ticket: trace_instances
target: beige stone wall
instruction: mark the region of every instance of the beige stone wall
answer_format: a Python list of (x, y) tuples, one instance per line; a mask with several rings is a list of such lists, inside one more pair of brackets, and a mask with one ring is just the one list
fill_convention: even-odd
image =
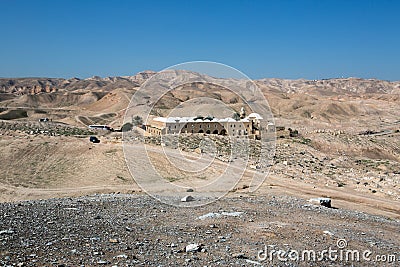
[(247, 135), (251, 134), (251, 122), (234, 122), (230, 123), (227, 123), (225, 127), (226, 127), (229, 135), (234, 136), (240, 136)]
[(243, 122), (237, 121), (239, 122), (231, 122), (227, 123), (225, 122), (221, 123), (217, 122), (199, 122), (177, 123), (166, 123), (166, 133), (170, 134), (187, 133), (196, 133), (219, 134), (223, 134), (225, 133), (234, 136), (241, 135), (239, 136), (251, 134), (251, 122)]
[(213, 122), (203, 121), (183, 123), (184, 122), (169, 122), (165, 123), (157, 121), (152, 120), (150, 125), (146, 125), (146, 132), (150, 135), (172, 134), (187, 133), (197, 133), (214, 134), (236, 136), (249, 136), (254, 139), (256, 133), (252, 126), (252, 122), (243, 122), (239, 121), (231, 122)]
[(146, 135), (149, 136), (157, 136), (161, 135), (162, 131), (162, 130), (157, 128), (150, 125), (146, 125)]
[(190, 122), (188, 123), (180, 126), (182, 127), (180, 131), (182, 133), (201, 133), (217, 134), (221, 134), (221, 131), (225, 128), (220, 123), (216, 122)]

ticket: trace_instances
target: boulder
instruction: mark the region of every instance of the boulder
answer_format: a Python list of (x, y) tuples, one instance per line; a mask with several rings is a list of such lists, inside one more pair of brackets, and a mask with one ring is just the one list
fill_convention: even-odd
[(189, 195), (186, 196), (181, 199), (181, 202), (187, 202), (194, 201), (194, 197), (193, 197)]
[(192, 244), (190, 244), (186, 246), (185, 251), (188, 252), (195, 252), (200, 250), (201, 245), (196, 243)]
[(325, 198), (322, 197), (318, 198), (314, 198), (309, 200), (309, 202), (313, 203), (314, 204), (318, 204), (325, 207), (329, 208), (333, 207), (331, 205), (331, 199), (329, 198)]

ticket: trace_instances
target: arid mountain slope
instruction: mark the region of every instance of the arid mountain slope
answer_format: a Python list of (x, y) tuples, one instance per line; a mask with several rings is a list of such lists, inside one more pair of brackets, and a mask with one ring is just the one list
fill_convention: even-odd
[[(286, 126), (286, 131), (277, 133), (276, 152), (273, 165), (268, 180), (260, 189), (260, 195), (275, 189), (281, 194), (292, 194), (302, 198), (324, 196), (343, 201), (338, 208), (352, 208), (396, 218), (400, 215), (395, 207), (399, 200), (400, 128), (400, 105), (399, 82), (392, 82), (349, 78), (317, 81), (269, 79), (255, 81), (269, 103), (277, 126)], [(129, 118), (124, 118), (127, 107), (133, 95), (154, 72), (143, 72), (134, 76), (106, 78), (94, 77), (87, 79), (0, 79), (0, 146), (2, 150), (0, 168), (0, 183), (1, 201), (83, 195), (98, 192), (126, 192), (137, 189), (125, 164), (120, 132), (105, 132), (91, 133), (88, 124), (107, 124), (118, 130)], [(235, 83), (245, 88), (252, 86), (252, 81), (220, 79), (220, 85), (201, 83), (194, 79), (167, 93), (155, 104), (151, 97), (141, 95), (143, 101), (137, 104), (149, 106), (156, 104), (156, 111), (161, 115), (166, 115), (176, 106), (199, 113), (218, 113), (221, 109), (212, 103), (201, 106), (204, 97), (225, 103), (229, 108), (237, 111), (246, 104), (225, 85)], [(88, 136), (95, 134), (101, 140), (100, 144), (90, 144)], [(164, 153), (155, 139), (151, 145), (158, 154)], [(245, 180), (235, 190), (242, 193), (249, 182)], [(289, 137), (288, 128), (298, 131), (298, 135)], [(39, 122), (39, 118), (50, 118), (48, 123)], [(137, 143), (143, 140), (135, 135), (132, 140)], [(137, 154), (136, 158), (140, 160), (147, 155)], [(161, 166), (166, 166), (162, 161), (156, 161)], [(250, 99), (255, 102), (263, 99)]]

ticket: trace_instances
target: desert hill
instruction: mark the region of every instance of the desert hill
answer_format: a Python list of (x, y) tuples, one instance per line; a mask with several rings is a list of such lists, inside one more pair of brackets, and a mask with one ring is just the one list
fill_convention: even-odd
[(262, 79), (257, 81), (264, 84), (269, 88), (279, 91), (289, 93), (295, 92), (299, 93), (318, 94), (318, 93), (326, 95), (336, 95), (351, 94), (355, 95), (364, 94), (399, 94), (400, 86), (400, 82), (393, 82), (374, 79), (367, 79), (355, 78), (349, 77), (351, 78), (337, 78), (317, 80), (306, 80), (302, 79), (298, 80), (274, 79)]
[[(334, 96), (347, 95), (351, 96), (372, 95), (378, 94), (383, 95), (396, 95), (400, 94), (400, 81), (394, 81), (394, 82), (375, 79), (347, 78), (337, 78), (317, 80), (309, 80), (301, 79), (295, 80), (268, 78), (253, 81), (262, 89), (274, 94), (284, 93), (288, 94), (293, 93), (299, 93), (313, 95)], [(21, 95), (34, 95), (43, 93), (66, 92), (77, 91), (74, 93), (100, 90), (103, 91), (110, 91), (119, 88), (133, 88), (138, 87), (145, 81), (156, 73), (152, 71), (144, 71), (132, 76), (104, 77), (94, 76), (86, 79), (72, 78), (68, 79), (58, 78), (0, 78), (0, 91), (3, 97), (7, 94), (16, 96)], [(236, 80), (240, 83), (243, 82), (248, 83), (248, 81)]]
[[(8, 200), (85, 194), (85, 192), (122, 191), (126, 192), (131, 182), (124, 160), (121, 143), (121, 133), (92, 133), (86, 126), (92, 124), (107, 124), (118, 130), (129, 119), (124, 117), (132, 95), (156, 72), (146, 71), (132, 76), (79, 79), (40, 78), (0, 79), (0, 147), (2, 152), (0, 169), (2, 200)], [(400, 82), (391, 82), (372, 79), (345, 78), (313, 81), (306, 80), (263, 79), (254, 81), (268, 101), (274, 117), (275, 125), (286, 127), (286, 133), (277, 133), (277, 152), (272, 172), (275, 180), (270, 187), (279, 187), (281, 191), (288, 190), (287, 183), (299, 182), (300, 187), (292, 190), (296, 196), (301, 191), (303, 196), (316, 194), (313, 190), (329, 185), (329, 191), (319, 191), (318, 195), (336, 195), (338, 189), (344, 202), (349, 201), (353, 192), (369, 195), (357, 201), (364, 203), (370, 197), (398, 201), (400, 194), (399, 188), (400, 138)], [(218, 114), (222, 109), (212, 103), (201, 107), (202, 96), (226, 103), (228, 107), (238, 111), (245, 105), (242, 98), (229, 90), (229, 85), (235, 84), (248, 88), (253, 85), (249, 80), (219, 79), (221, 86), (196, 81), (197, 74), (193, 72), (193, 80), (167, 93), (158, 101), (144, 94), (136, 105), (154, 106), (158, 115), (168, 115), (171, 109), (177, 107), (195, 112)], [(100, 146), (88, 143), (87, 135), (97, 134), (101, 140)], [(290, 137), (287, 133), (288, 127), (299, 132), (298, 136)], [(39, 118), (49, 118), (52, 122), (40, 123)], [(312, 185), (307, 190), (299, 188), (305, 184)], [(399, 215), (396, 210), (390, 213), (395, 217)], [(384, 208), (374, 207), (374, 212)], [(268, 184), (261, 190), (269, 190)], [(246, 94), (246, 99), (253, 97)], [(261, 99), (250, 99), (255, 102)]]
[[(399, 115), (396, 110), (400, 100), (400, 82), (392, 82), (372, 79), (346, 78), (336, 79), (312, 80), (304, 80), (266, 79), (256, 80), (255, 84), (259, 87), (268, 101), (275, 117), (314, 121), (328, 123), (342, 123), (348, 119), (372, 116), (378, 120), (386, 115), (390, 116), (392, 120)], [(74, 111), (68, 121), (81, 124), (74, 116), (94, 116), (105, 113), (118, 113), (116, 118), (120, 119), (131, 97), (144, 81), (156, 73), (151, 71), (145, 71), (132, 76), (102, 78), (97, 76), (85, 79), (73, 78), (69, 79), (51, 78), (24, 78), (0, 79), (0, 108), (7, 112), (12, 108), (25, 109), (29, 118), (32, 110), (41, 109), (69, 109)], [(228, 90), (222, 90), (214, 85), (206, 85), (195, 82), (179, 88), (167, 94), (157, 103), (161, 109), (169, 109), (191, 98), (205, 96), (211, 97), (227, 103), (237, 110), (242, 106), (241, 99)], [(237, 80), (236, 83), (248, 87), (249, 81)], [(15, 119), (22, 119), (27, 116), (16, 116)], [(391, 114), (386, 114), (389, 108)], [(226, 79), (231, 83), (233, 79)], [(160, 110), (161, 115), (166, 115)], [(49, 117), (53, 112), (48, 112)]]
[[(299, 130), (304, 135), (318, 132), (343, 132), (355, 135), (365, 132), (378, 133), (392, 133), (400, 128), (400, 82), (392, 82), (373, 79), (341, 78), (319, 80), (305, 80), (263, 79), (254, 81), (269, 103), (276, 125)], [(151, 71), (145, 71), (132, 76), (102, 78), (97, 76), (85, 79), (34, 78), (0, 79), (0, 119), (11, 121), (36, 121), (40, 118), (47, 117), (53, 121), (79, 127), (84, 127), (91, 124), (108, 124), (118, 130), (130, 118), (124, 118), (126, 110), (133, 95), (147, 79), (156, 73)], [(158, 99), (152, 99), (151, 92), (149, 96), (142, 96), (143, 101), (135, 105), (154, 106), (152, 115), (167, 116), (172, 109), (200, 113), (195, 115), (219, 114), (223, 109), (214, 103), (199, 108), (203, 97), (222, 102), (232, 109), (238, 111), (245, 105), (243, 98), (229, 90), (229, 86), (236, 84), (248, 88), (253, 85), (250, 81), (229, 79), (217, 79), (220, 85), (198, 82), (196, 78), (214, 80), (202, 74), (192, 73), (191, 81), (175, 88)], [(398, 157), (397, 149), (391, 149), (396, 142), (386, 140), (384, 144), (376, 143), (370, 144), (388, 158)], [(255, 102), (262, 101), (251, 96), (243, 96)], [(344, 146), (346, 151), (359, 151), (360, 147), (351, 150)], [(150, 88), (150, 90), (166, 90), (162, 88)], [(317, 144), (321, 149), (327, 145)], [(194, 103), (192, 99), (201, 99)], [(343, 139), (336, 142), (343, 143)]]

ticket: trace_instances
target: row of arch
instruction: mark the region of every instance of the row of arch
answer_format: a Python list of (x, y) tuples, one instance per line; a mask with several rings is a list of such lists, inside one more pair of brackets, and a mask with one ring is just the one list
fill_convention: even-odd
[[(227, 130), (223, 129), (219, 132), (218, 130), (214, 130), (212, 133), (212, 134), (216, 134), (216, 135), (220, 134), (221, 135), (226, 135), (226, 131)], [(209, 130), (208, 129), (205, 133), (207, 134), (211, 134), (211, 131)], [(201, 129), (197, 132), (200, 133), (204, 133), (204, 132), (205, 131)]]
[[(227, 135), (227, 131), (224, 129), (222, 129), (219, 133), (218, 130), (214, 130), (212, 133), (212, 134), (221, 135)], [(237, 135), (239, 136), (243, 135), (247, 135), (248, 134), (247, 131), (238, 130), (235, 135), (235, 132), (232, 133), (233, 136)], [(211, 131), (209, 130), (208, 129), (205, 133), (207, 134), (211, 134)], [(197, 132), (200, 133), (204, 133), (204, 132), (205, 131), (201, 129)], [(193, 133), (194, 133), (193, 129), (192, 132)]]

